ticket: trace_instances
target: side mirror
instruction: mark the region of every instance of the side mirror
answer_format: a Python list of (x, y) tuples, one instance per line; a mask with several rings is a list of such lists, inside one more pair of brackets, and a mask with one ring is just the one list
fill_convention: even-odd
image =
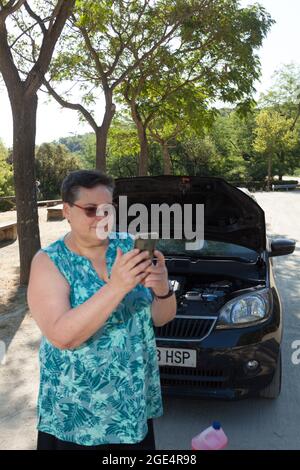
[(269, 257), (279, 256), (286, 255), (293, 253), (295, 249), (296, 243), (294, 240), (284, 239), (277, 238), (279, 239), (275, 239), (271, 240), (271, 249), (268, 253)]

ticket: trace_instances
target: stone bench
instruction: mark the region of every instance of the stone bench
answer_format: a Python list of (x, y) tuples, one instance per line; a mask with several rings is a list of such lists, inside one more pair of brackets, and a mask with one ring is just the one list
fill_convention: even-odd
[(274, 185), (273, 183), (272, 188), (273, 191), (279, 189), (277, 190), (283, 189), (287, 190), (291, 189), (295, 189), (297, 188), (297, 184), (296, 183), (292, 184), (279, 184)]
[(17, 222), (4, 222), (0, 223), (0, 241), (15, 240), (17, 239)]
[(52, 206), (47, 208), (47, 221), (52, 220), (62, 220), (64, 219), (63, 212), (63, 204), (57, 204), (59, 205)]

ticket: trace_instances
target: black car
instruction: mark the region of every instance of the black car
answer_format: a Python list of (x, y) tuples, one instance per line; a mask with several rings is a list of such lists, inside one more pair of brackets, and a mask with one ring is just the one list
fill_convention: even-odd
[[(165, 393), (181, 396), (216, 397), (230, 399), (252, 396), (275, 398), (279, 395), (281, 387), (281, 371), (282, 309), (272, 270), (272, 257), (290, 254), (295, 250), (295, 242), (289, 239), (267, 239), (264, 212), (257, 202), (242, 191), (219, 178), (203, 177), (158, 176), (150, 177), (122, 178), (116, 181), (116, 201), (120, 195), (128, 196), (128, 205), (142, 203), (149, 207), (153, 204), (204, 204), (204, 245), (191, 249), (190, 241), (182, 239), (160, 239), (157, 247), (164, 253), (171, 283), (176, 293), (178, 306), (176, 318), (165, 326), (156, 328), (156, 335), (162, 388)], [(165, 224), (162, 219), (159, 229)], [(193, 217), (190, 221), (192, 227), (194, 223)]]

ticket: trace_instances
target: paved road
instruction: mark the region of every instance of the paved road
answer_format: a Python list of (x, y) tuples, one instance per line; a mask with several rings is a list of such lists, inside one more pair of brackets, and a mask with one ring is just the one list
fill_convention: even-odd
[(300, 365), (294, 365), (291, 360), (292, 350), (291, 345), (294, 340), (300, 339), (300, 192), (281, 192), (279, 193), (256, 193), (255, 197), (266, 213), (267, 230), (270, 235), (282, 236), (295, 239), (298, 243), (295, 254), (285, 257), (276, 258), (275, 267), (276, 278), (284, 309), (283, 370), (283, 383), (281, 395), (277, 400), (249, 399), (235, 402), (214, 401), (166, 398), (164, 401), (165, 413), (155, 424), (157, 447), (161, 449), (188, 449), (192, 436), (209, 426), (211, 421), (215, 419), (220, 420), (229, 438), (229, 449), (300, 449), (299, 425), (300, 421)]
[[(265, 211), (268, 224), (268, 232), (273, 235), (294, 238), (299, 243), (294, 255), (276, 259), (276, 267), (277, 281), (285, 312), (285, 323), (283, 347), (283, 390), (279, 398), (274, 401), (255, 399), (233, 402), (197, 400), (165, 399), (165, 415), (155, 422), (155, 432), (158, 449), (189, 449), (192, 436), (208, 426), (212, 420), (219, 419), (229, 437), (229, 449), (300, 449), (299, 425), (300, 421), (300, 365), (293, 365), (291, 359), (292, 352), (291, 345), (294, 340), (300, 339), (300, 193), (292, 192), (274, 193), (256, 193), (256, 199)], [(34, 449), (36, 437), (35, 424), (35, 408), (38, 380), (37, 351), (40, 335), (31, 317), (23, 310), (14, 312), (16, 329), (10, 338), (6, 366), (0, 366), (0, 449)], [(50, 225), (55, 232), (55, 237), (59, 236), (60, 230), (67, 231), (64, 221)], [(0, 322), (0, 334), (5, 331), (5, 322), (11, 325), (13, 319), (3, 316)], [(49, 241), (45, 237), (50, 234), (45, 232), (43, 242)]]

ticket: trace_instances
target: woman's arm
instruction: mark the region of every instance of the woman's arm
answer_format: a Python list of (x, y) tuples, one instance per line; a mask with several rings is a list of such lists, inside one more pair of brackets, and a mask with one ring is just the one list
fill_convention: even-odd
[[(147, 268), (148, 275), (143, 283), (146, 287), (151, 288), (154, 294), (158, 296), (163, 296), (167, 294), (169, 290), (168, 273), (165, 263), (164, 255), (156, 249), (154, 253), (157, 259), (157, 263)], [(158, 299), (156, 296), (153, 301), (151, 310), (153, 322), (155, 326), (162, 326), (174, 319), (176, 315), (177, 305), (175, 294), (165, 299)]]
[(176, 314), (177, 307), (175, 293), (172, 296), (166, 299), (160, 299), (154, 298), (152, 305), (152, 317), (154, 325), (158, 327), (163, 325), (171, 321), (175, 318)]
[[(139, 253), (139, 250), (132, 250), (124, 255), (118, 247), (118, 251), (109, 282), (82, 304), (71, 309), (69, 298), (70, 286), (46, 253), (38, 252), (32, 262), (27, 295), (28, 304), (32, 314), (43, 334), (55, 347), (62, 349), (72, 349), (78, 347), (100, 329), (127, 293), (145, 278), (145, 270), (149, 265), (149, 259), (145, 260), (149, 254), (143, 252)], [(142, 261), (141, 265), (135, 266)]]

